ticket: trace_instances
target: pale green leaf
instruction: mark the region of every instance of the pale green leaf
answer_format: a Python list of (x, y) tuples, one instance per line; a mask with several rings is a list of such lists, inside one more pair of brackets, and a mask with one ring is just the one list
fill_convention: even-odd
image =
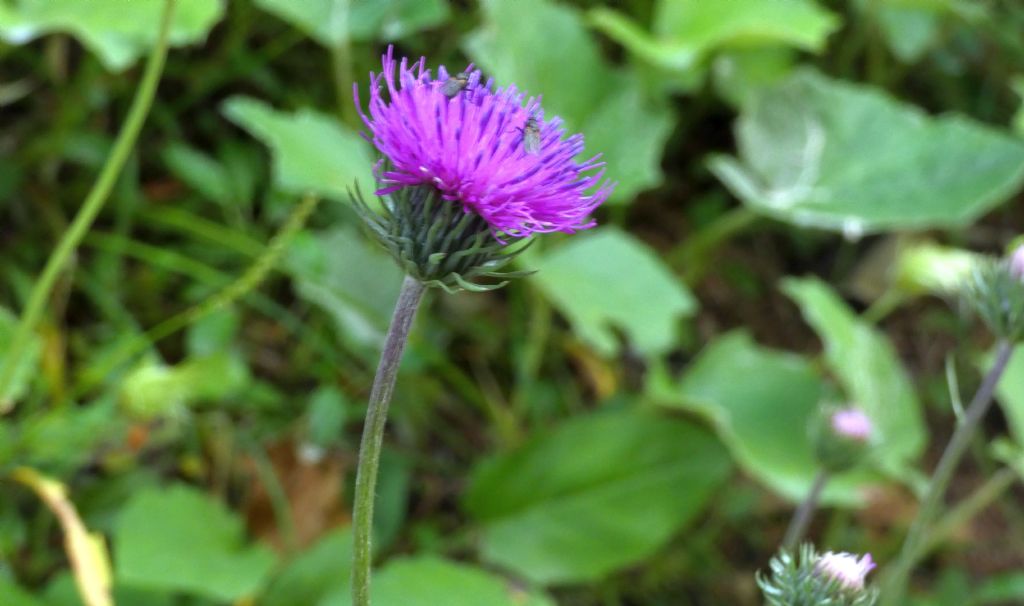
[(623, 14), (608, 8), (596, 8), (589, 14), (595, 26), (638, 56), (667, 69), (678, 70), (692, 69), (712, 52), (719, 50), (773, 46), (786, 46), (809, 51), (823, 50), (828, 35), (839, 27), (839, 19), (810, 0), (789, 0), (774, 2), (759, 0), (730, 0), (726, 2), (710, 2), (703, 0), (661, 0), (656, 4), (651, 34)]
[(256, 0), (257, 5), (291, 24), (321, 44), (329, 48), (345, 43), (346, 37), (356, 40), (396, 40), (420, 30), (439, 25), (448, 19), (450, 11), (446, 0), (305, 0), (298, 2), (291, 0)]
[(919, 402), (910, 377), (889, 340), (869, 324), (859, 319), (828, 285), (814, 278), (784, 280), (783, 291), (798, 304), (805, 319), (815, 330), (824, 344), (826, 362), (842, 386), (849, 401), (864, 410), (874, 423), (879, 442), (872, 455), (890, 473), (903, 473), (921, 453), (925, 445), (926, 433)]
[[(1006, 417), (1010, 432), (1017, 443), (1024, 446), (1024, 346), (1016, 346), (1014, 351), (998, 384), (996, 393), (1000, 404)], [(994, 359), (994, 355), (984, 356), (984, 362), (981, 367), (981, 372), (986, 372)]]
[[(664, 378), (654, 380), (653, 392), (664, 405), (695, 412), (709, 419), (737, 462), (748, 474), (795, 502), (802, 500), (808, 492), (819, 470), (808, 433), (808, 424), (818, 407), (824, 391), (823, 381), (810, 361), (799, 355), (759, 347), (746, 332), (732, 332), (720, 337), (706, 347), (687, 369), (679, 382), (670, 382)], [(829, 484), (823, 497), (826, 502), (854, 504), (864, 500), (861, 491), (868, 483), (868, 478), (860, 472), (835, 477)]]
[[(555, 606), (554, 602), (540, 591), (532, 591), (497, 575), (476, 567), (431, 556), (419, 556), (391, 561), (374, 574), (372, 592), (374, 606), (495, 606)], [(337, 592), (317, 606), (351, 606), (351, 599), (347, 591)]]
[(758, 98), (742, 115), (736, 128), (741, 160), (717, 156), (710, 168), (742, 201), (761, 212), (792, 223), (842, 231), (851, 237), (884, 230), (964, 227), (1015, 193), (1024, 179), (1024, 144), (995, 130), (958, 116), (931, 118), (915, 107), (905, 105), (870, 87), (834, 81), (810, 71), (801, 71)]
[(679, 319), (693, 314), (697, 307), (696, 301), (684, 285), (645, 244), (617, 228), (604, 227), (587, 234), (578, 235), (556, 249), (530, 261), (538, 272), (534, 278), (541, 289), (568, 318), (579, 336), (604, 355), (614, 355), (620, 348), (614, 329), (621, 329), (635, 348), (645, 354), (653, 355), (665, 352), (676, 343)]
[[(15, 0), (0, 3), (0, 38), (12, 43), (24, 43), (42, 35), (58, 32), (71, 34), (97, 55), (108, 69), (118, 71), (127, 68), (151, 47), (157, 39), (164, 3), (156, 0), (132, 1), (58, 0)], [(202, 42), (216, 22), (224, 15), (224, 2), (220, 0), (180, 0), (176, 2), (169, 36), (171, 45), (180, 46)]]
[(124, 585), (153, 590), (172, 590), (223, 601), (233, 602), (252, 594), (263, 584), (274, 563), (274, 556), (267, 548), (245, 544), (243, 521), (220, 503), (193, 488), (183, 485), (175, 485), (170, 487), (146, 489), (134, 495), (121, 511), (114, 533), (116, 581)]
[(278, 111), (259, 101), (244, 97), (232, 97), (225, 102), (223, 109), (226, 116), (266, 144), (272, 151), (275, 183), (284, 191), (299, 195), (310, 192), (341, 200), (347, 200), (351, 189), (357, 185), (365, 195), (375, 189), (372, 173), (373, 162), (368, 143), (356, 133), (331, 116), (308, 109), (301, 109), (293, 113)]
[(482, 526), (481, 550), (483, 558), (541, 584), (591, 581), (652, 555), (704, 508), (714, 490), (724, 482), (729, 472), (728, 456), (719, 443), (703, 429), (687, 421), (646, 411), (624, 410), (573, 418), (551, 431), (539, 434), (518, 450), (484, 461), (475, 471), (465, 493), (465, 508)]
[(317, 604), (328, 595), (346, 595), (350, 587), (350, 576), (352, 553), (352, 533), (348, 527), (331, 532), (287, 564), (283, 570), (275, 577), (259, 601), (259, 606), (292, 606), (296, 605), (311, 606)]

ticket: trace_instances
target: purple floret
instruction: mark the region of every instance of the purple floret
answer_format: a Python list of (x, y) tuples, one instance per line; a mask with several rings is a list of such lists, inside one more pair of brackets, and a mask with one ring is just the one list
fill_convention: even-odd
[[(481, 72), (467, 67), (468, 81), (462, 91), (450, 98), (441, 91), (451, 75), (440, 65), (437, 78), (432, 78), (423, 58), (410, 67), (405, 57), (397, 64), (391, 46), (383, 57), (383, 72), (371, 75), (369, 115), (363, 113), (356, 86), (356, 103), (370, 133), (368, 138), (384, 156), (377, 176), (381, 186), (376, 193), (383, 196), (406, 186), (433, 185), (446, 200), (462, 203), (464, 210), (476, 212), (488, 223), (497, 237), (525, 237), (538, 232), (572, 232), (594, 226), (590, 213), (607, 199), (615, 184), (602, 180), (604, 169), (599, 154), (581, 163), (574, 160), (585, 148), (582, 134), (567, 136), (558, 116), (546, 121), (538, 97), (526, 98), (514, 85), (494, 89), (493, 80), (481, 81)], [(540, 146), (533, 154), (524, 149), (524, 127), (531, 116), (536, 119), (540, 133)]]

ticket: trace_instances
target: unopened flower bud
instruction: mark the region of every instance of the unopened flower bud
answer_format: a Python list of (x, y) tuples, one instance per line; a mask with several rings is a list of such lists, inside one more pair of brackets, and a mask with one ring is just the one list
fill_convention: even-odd
[(771, 575), (767, 577), (758, 572), (757, 581), (768, 606), (873, 606), (878, 601), (878, 591), (866, 586), (866, 576), (876, 566), (869, 554), (859, 557), (852, 554), (828, 552), (819, 556), (812, 546), (806, 544), (800, 547), (798, 557), (785, 550), (773, 557), (770, 563)]
[(1012, 276), (1020, 280), (1024, 281), (1024, 244), (1023, 244), (1016, 247), (1016, 248), (1010, 255), (1007, 262), (1009, 270)]
[(872, 443), (874, 428), (870, 419), (864, 411), (854, 406), (839, 407), (832, 405), (825, 405), (811, 421), (810, 433), (816, 459), (823, 469), (831, 473), (847, 471), (862, 461)]

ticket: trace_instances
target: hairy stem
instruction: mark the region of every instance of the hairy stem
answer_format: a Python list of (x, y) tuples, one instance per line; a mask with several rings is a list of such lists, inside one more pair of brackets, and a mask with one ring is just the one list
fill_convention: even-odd
[(388, 408), (396, 381), (399, 364), (407, 341), (411, 326), (425, 289), (419, 281), (407, 276), (403, 283), (386, 338), (370, 395), (359, 454), (353, 506), (353, 537), (354, 543), (352, 577), (352, 590), (353, 606), (370, 606), (370, 582), (372, 562), (372, 536), (375, 489)]
[(946, 489), (980, 422), (990, 408), (995, 389), (1013, 352), (1013, 344), (1001, 340), (995, 361), (985, 377), (946, 447), (929, 483), (917, 515), (904, 541), (899, 558), (893, 565), (892, 572), (886, 580), (882, 606), (895, 606), (902, 603), (911, 570), (921, 556), (931, 525), (940, 512)]
[(33, 288), (0, 365), (0, 413), (14, 402), (5, 402), (4, 397), (9, 391), (19, 359), (24, 355), (33, 331), (38, 324), (56, 280), (71, 259), (72, 255), (87, 233), (109, 195), (132, 150), (151, 107), (164, 65), (168, 47), (168, 37), (175, 0), (165, 0), (158, 38), (148, 58), (141, 81), (129, 111), (111, 151), (97, 179), (73, 221), (55, 248)]
[(829, 479), (829, 473), (822, 468), (818, 473), (808, 494), (794, 514), (783, 540), (782, 548), (788, 551), (793, 551), (804, 536), (819, 502), (821, 494)]

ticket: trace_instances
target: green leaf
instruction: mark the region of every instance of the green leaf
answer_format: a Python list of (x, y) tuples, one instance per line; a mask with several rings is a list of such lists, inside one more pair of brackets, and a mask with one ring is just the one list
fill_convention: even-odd
[(356, 1), (352, 7), (351, 18), (351, 34), (354, 39), (391, 41), (403, 38), (422, 30), (438, 26), (447, 21), (451, 15), (447, 0), (376, 0), (372, 2)]
[[(16, 0), (11, 2), (0, 3), (0, 38), (15, 44), (25, 43), (42, 35), (59, 32), (71, 34), (78, 39), (112, 71), (120, 71), (130, 66), (156, 42), (164, 3), (156, 1), (98, 2), (91, 0)], [(176, 3), (170, 31), (170, 42), (174, 47), (203, 42), (211, 28), (220, 20), (224, 13), (223, 0), (183, 0)]]
[(713, 492), (727, 479), (730, 467), (727, 454), (718, 442), (703, 429), (683, 420), (645, 411), (629, 410), (599, 413), (571, 419), (555, 429), (536, 436), (519, 450), (483, 461), (474, 472), (465, 494), (464, 508), (483, 525), (481, 549), (483, 558), (543, 584), (591, 581), (652, 555), (704, 508)]
[(227, 206), (237, 201), (233, 191), (232, 178), (223, 165), (211, 156), (179, 142), (175, 142), (167, 146), (164, 150), (162, 156), (169, 169), (174, 175), (208, 199), (223, 206)]
[(133, 416), (144, 419), (167, 418), (183, 412), (184, 408), (203, 401), (220, 402), (239, 393), (250, 384), (251, 377), (244, 361), (237, 355), (221, 352), (210, 355), (192, 358), (178, 365), (145, 364), (135, 369), (121, 382), (119, 395), (121, 404)]
[(720, 156), (712, 159), (711, 169), (736, 196), (756, 210), (794, 224), (842, 231), (851, 237), (889, 229), (955, 228), (965, 226), (1015, 193), (1024, 179), (1024, 143), (957, 115), (932, 119), (916, 108), (901, 103), (872, 88), (835, 81), (805, 69), (764, 94), (743, 113), (738, 122), (737, 135), (741, 160)]
[(347, 37), (356, 40), (396, 40), (418, 31), (444, 23), (451, 14), (446, 0), (375, 0), (371, 2), (347, 0), (304, 0), (300, 3), (289, 0), (256, 0), (256, 5), (293, 25), (324, 46), (330, 48), (343, 43)]
[(57, 476), (66, 475), (94, 460), (96, 453), (105, 442), (116, 443), (121, 437), (126, 425), (125, 421), (117, 416), (115, 403), (109, 399), (94, 402), (87, 405), (64, 407), (51, 407), (30, 416), (19, 424), (15, 446), (17, 452), (16, 461), (20, 464), (43, 470)]
[(387, 254), (350, 227), (343, 227), (319, 233), (304, 232), (297, 235), (284, 261), (284, 265), (295, 280), (298, 293), (301, 297), (319, 306), (333, 317), (339, 335), (344, 342), (352, 346), (377, 353), (384, 337), (403, 277), (398, 267)]
[[(808, 431), (808, 423), (817, 410), (824, 388), (822, 380), (810, 361), (800, 355), (759, 347), (745, 331), (735, 331), (719, 337), (704, 349), (677, 383), (663, 377), (654, 379), (653, 392), (663, 405), (695, 412), (709, 419), (739, 465), (753, 477), (795, 502), (802, 500), (808, 492), (818, 471)], [(862, 500), (860, 490), (868, 483), (863, 473), (836, 476), (829, 484), (823, 497), (826, 502), (856, 504)]]
[[(16, 402), (24, 398), (39, 365), (42, 348), (42, 341), (37, 334), (33, 334), (24, 350), (22, 358), (14, 362), (15, 366), (12, 377), (5, 391), (0, 394), (0, 413), (5, 412)], [(0, 343), (9, 343), (13, 337), (19, 319), (11, 312), (4, 307), (0, 307)], [(0, 369), (6, 364), (7, 347), (0, 347)]]
[(119, 583), (145, 589), (179, 591), (217, 600), (233, 602), (254, 593), (264, 582), (274, 563), (274, 555), (265, 547), (245, 545), (243, 522), (220, 503), (193, 488), (183, 485), (174, 485), (166, 488), (151, 488), (138, 493), (123, 507), (114, 532), (116, 579)]
[(274, 579), (265, 593), (258, 602), (259, 606), (291, 606), (298, 605), (311, 606), (318, 603), (326, 596), (333, 594), (344, 595), (348, 593), (350, 586), (350, 574), (352, 554), (352, 535), (350, 527), (331, 532), (288, 564)]
[(376, 190), (372, 175), (373, 163), (368, 144), (356, 133), (334, 118), (309, 109), (301, 109), (293, 113), (278, 111), (259, 101), (244, 97), (232, 97), (223, 104), (223, 111), (227, 117), (271, 148), (275, 183), (284, 191), (295, 194), (314, 193), (340, 200), (347, 200), (350, 189), (357, 185), (364, 193)]
[(556, 606), (551, 599), (539, 592), (528, 591), (496, 575), (476, 567), (429, 556), (399, 559), (388, 563), (374, 578), (373, 593), (373, 604), (383, 606), (490, 606)]
[(884, 469), (893, 474), (905, 473), (908, 467), (921, 453), (925, 445), (926, 435), (918, 398), (908, 374), (888, 338), (869, 324), (859, 319), (831, 289), (828, 285), (815, 278), (791, 279), (783, 281), (783, 291), (798, 304), (805, 319), (815, 329), (825, 346), (825, 361), (842, 386), (847, 397), (866, 412), (874, 424), (880, 442), (872, 453)]
[(617, 228), (605, 227), (588, 234), (575, 236), (557, 249), (530, 261), (538, 272), (534, 278), (539, 287), (568, 318), (579, 336), (604, 355), (612, 356), (620, 349), (614, 329), (622, 329), (634, 347), (645, 354), (653, 355), (665, 352), (675, 344), (678, 332), (677, 325), (680, 318), (693, 315), (698, 305), (687, 289), (645, 244)]
[(781, 2), (764, 2), (760, 0), (730, 0), (726, 2), (710, 2), (703, 0), (661, 0), (656, 6), (653, 19), (653, 31), (649, 33), (625, 15), (608, 8), (595, 8), (589, 14), (595, 26), (638, 56), (656, 65), (673, 70), (690, 70), (715, 50), (772, 46), (786, 46), (816, 52), (824, 48), (827, 36), (839, 27), (839, 19), (810, 0), (788, 0)]
[[(586, 154), (603, 153), (608, 177), (619, 183), (611, 201), (629, 201), (637, 192), (657, 185), (661, 181), (660, 158), (664, 144), (672, 129), (674, 116), (663, 99), (651, 100), (643, 98), (636, 76), (618, 71), (603, 60), (597, 43), (587, 30), (577, 10), (544, 0), (486, 0), (482, 3), (485, 24), (467, 38), (466, 47), (473, 59), (504, 86), (512, 83), (534, 95), (543, 95), (546, 116), (558, 115), (565, 120), (567, 129), (582, 131), (586, 138)], [(530, 15), (528, 25), (524, 26), (523, 15)], [(545, 52), (537, 53), (536, 48), (544, 48)]]

